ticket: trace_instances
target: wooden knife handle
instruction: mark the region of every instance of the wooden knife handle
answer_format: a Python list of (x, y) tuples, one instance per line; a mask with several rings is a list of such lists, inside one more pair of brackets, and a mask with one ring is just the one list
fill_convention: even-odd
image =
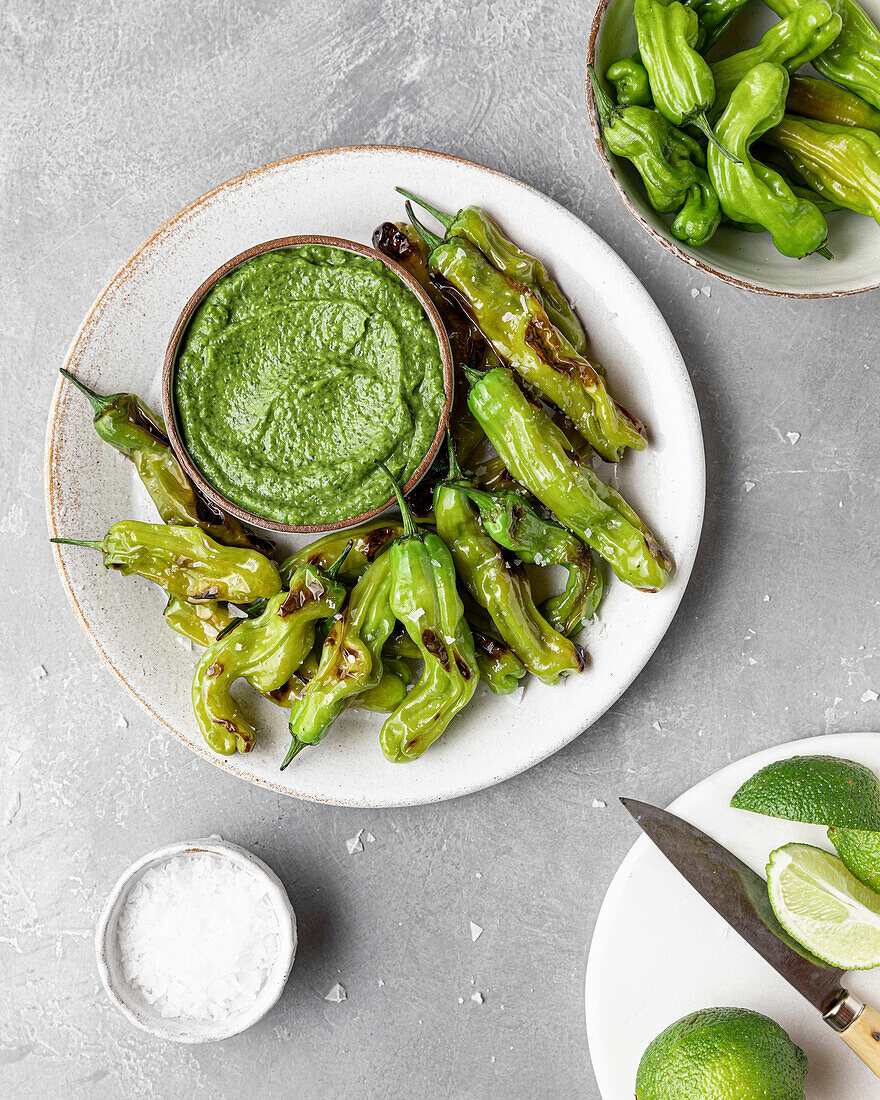
[(869, 1005), (865, 1004), (854, 1020), (839, 1032), (841, 1039), (865, 1064), (876, 1076), (880, 1077), (880, 1014)]

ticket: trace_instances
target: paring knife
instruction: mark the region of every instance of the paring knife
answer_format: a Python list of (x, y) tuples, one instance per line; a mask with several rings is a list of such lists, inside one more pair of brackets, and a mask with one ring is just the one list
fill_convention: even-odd
[(820, 1012), (825, 1021), (875, 1074), (880, 1078), (880, 1013), (853, 996), (842, 984), (843, 971), (815, 958), (788, 935), (779, 923), (770, 905), (765, 880), (725, 848), (690, 824), (666, 811), (632, 799), (620, 798), (622, 803), (646, 834), (692, 886), (764, 959)]

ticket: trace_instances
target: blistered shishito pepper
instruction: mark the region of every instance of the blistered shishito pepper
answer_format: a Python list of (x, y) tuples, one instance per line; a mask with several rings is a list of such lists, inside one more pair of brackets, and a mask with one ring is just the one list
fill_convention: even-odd
[(134, 394), (122, 393), (104, 396), (93, 391), (67, 370), (62, 369), (61, 374), (86, 396), (94, 411), (94, 427), (100, 437), (132, 461), (162, 520), (168, 524), (200, 527), (222, 545), (243, 547), (272, 553), (272, 542), (250, 530), (233, 517), (221, 511), (195, 490), (171, 449), (162, 418)]
[(391, 584), (391, 558), (385, 553), (374, 561), (356, 584), (340, 617), (333, 624), (323, 645), (318, 669), (300, 698), (293, 703), (290, 716), (291, 745), (281, 765), (282, 771), (304, 747), (319, 743), (334, 720), (361, 693), (377, 686), (383, 674), (382, 649), (396, 623), (390, 604)]
[(499, 368), (473, 377), (468, 403), (499, 455), (517, 479), (554, 514), (559, 521), (608, 561), (617, 576), (631, 587), (655, 592), (666, 585), (673, 564), (639, 516), (614, 489), (602, 482), (590, 468), (572, 460), (565, 436), (542, 408), (527, 401), (510, 370)]
[(615, 62), (606, 69), (605, 78), (614, 87), (617, 106), (636, 106), (649, 107), (653, 103), (647, 71), (641, 61), (640, 55), (636, 51), (634, 54)]
[[(482, 622), (478, 625), (474, 623), (466, 610), (466, 617), (472, 633), (480, 679), (495, 695), (506, 695), (516, 690), (519, 682), (526, 674), (526, 670), (509, 646), (499, 638)], [(391, 653), (410, 660), (421, 659), (421, 654), (404, 629), (397, 627), (383, 650), (383, 663), (387, 664)]]
[(726, 215), (736, 221), (764, 226), (771, 234), (775, 246), (782, 254), (798, 258), (817, 252), (826, 253), (827, 223), (816, 205), (795, 195), (779, 173), (753, 159), (750, 154), (750, 144), (782, 120), (788, 85), (788, 73), (781, 66), (764, 62), (751, 70), (735, 88), (728, 104), (716, 127), (728, 146), (739, 154), (741, 163), (733, 164), (710, 147), (708, 153), (710, 175)]
[(699, 33), (699, 21), (696, 12), (675, 0), (634, 0), (634, 15), (640, 55), (649, 75), (651, 89), (655, 105), (668, 121), (677, 126), (695, 125), (722, 154), (735, 162), (736, 156), (725, 147), (709, 124), (706, 114), (714, 102), (715, 90), (712, 72), (708, 64), (695, 49)]
[(782, 150), (797, 171), (816, 192), (841, 206), (874, 218), (880, 225), (880, 135), (866, 129), (789, 116), (785, 118), (764, 135), (766, 141)]
[(716, 62), (711, 66), (716, 88), (716, 98), (713, 110), (715, 118), (721, 114), (734, 89), (751, 69), (763, 62), (770, 62), (784, 66), (791, 73), (817, 56), (839, 35), (842, 25), (841, 18), (826, 0), (807, 0), (794, 11), (768, 30), (757, 45)]
[(801, 75), (792, 75), (786, 103), (786, 113), (837, 124), (860, 127), (880, 134), (880, 112), (854, 93), (830, 81)]
[(449, 550), (438, 535), (420, 530), (416, 525), (399, 488), (389, 474), (399, 501), (405, 531), (389, 550), (392, 581), (390, 603), (395, 616), (417, 647), (425, 666), (421, 676), (406, 698), (386, 720), (380, 734), (380, 745), (387, 760), (401, 762), (420, 756), (444, 731), (450, 722), (472, 698), (480, 679), (473, 640), (457, 588), (455, 569)]
[(421, 226), (407, 201), (408, 216), (430, 246), (430, 269), (442, 280), (469, 313), (502, 360), (510, 363), (522, 377), (563, 410), (600, 454), (610, 461), (617, 461), (627, 446), (640, 450), (647, 446), (642, 424), (610, 396), (602, 373), (585, 357), (579, 354), (551, 323), (540, 298), (531, 288), (520, 284), (494, 267), (472, 243), (459, 236), (442, 240)]
[[(860, 5), (853, 0), (833, 0), (833, 6), (843, 20), (841, 33), (812, 63), (823, 76), (847, 88), (875, 107), (880, 108), (880, 31)], [(787, 15), (810, 0), (765, 0), (780, 17)]]
[(564, 592), (550, 598), (541, 605), (539, 610), (555, 629), (568, 636), (578, 630), (595, 612), (602, 597), (603, 581), (601, 569), (583, 543), (563, 526), (538, 514), (523, 492), (511, 489), (491, 493), (461, 482), (461, 487), (479, 511), (484, 528), (496, 543), (512, 552), (525, 562), (540, 566), (559, 565), (567, 571), (568, 579)]
[(395, 516), (383, 515), (360, 525), (331, 532), (315, 541), (308, 544), (285, 559), (279, 567), (282, 580), (286, 583), (293, 571), (301, 564), (314, 564), (326, 569), (338, 558), (347, 543), (351, 542), (352, 546), (340, 569), (339, 578), (349, 584), (356, 582), (374, 560), (387, 550), (403, 531), (403, 523)]
[[(354, 697), (350, 704), (351, 708), (390, 714), (402, 701), (412, 680), (412, 672), (405, 662), (383, 656), (383, 674), (377, 686)], [(318, 666), (317, 658), (310, 654), (301, 666), (281, 688), (265, 694), (265, 698), (281, 707), (291, 709), (304, 693), (311, 679), (316, 674)]]
[(230, 612), (226, 604), (219, 601), (209, 601), (194, 603), (173, 596), (169, 599), (164, 611), (164, 617), (168, 626), (191, 641), (203, 647), (212, 644), (222, 632), (237, 622), (239, 617)]
[(471, 206), (460, 209), (454, 217), (439, 210), (402, 188), (397, 188), (397, 192), (426, 209), (444, 226), (446, 240), (458, 237), (470, 242), (500, 272), (517, 283), (532, 290), (539, 298), (549, 319), (579, 354), (584, 354), (587, 349), (586, 333), (570, 304), (541, 261), (523, 250), (505, 236), (495, 221), (479, 207)]
[(259, 692), (267, 694), (286, 685), (312, 649), (315, 639), (315, 624), (338, 613), (348, 592), (335, 577), (333, 569), (325, 571), (311, 565), (302, 565), (292, 576), (289, 590), (283, 590), (271, 598), (262, 614), (255, 619), (243, 619), (235, 629), (208, 647), (196, 667), (191, 694), (195, 716), (206, 743), (216, 752), (223, 755), (251, 751), (257, 733), (231, 696), (231, 689), (236, 680), (243, 677)]
[(458, 575), (473, 599), (488, 613), (503, 639), (512, 649), (527, 670), (549, 685), (555, 683), (564, 675), (582, 671), (585, 664), (583, 651), (544, 619), (535, 605), (526, 573), (506, 560), (499, 546), (484, 528), (478, 511), (471, 502), (452, 450), (450, 448), (450, 481), (439, 484), (435, 490), (434, 509), (438, 534), (450, 549)]
[(76, 540), (56, 538), (51, 542), (92, 548), (102, 553), (105, 567), (117, 569), (124, 575), (137, 574), (165, 588), (169, 595), (190, 602), (220, 600), (236, 603), (246, 603), (276, 594), (281, 587), (281, 579), (274, 563), (257, 551), (220, 545), (199, 528), (149, 523), (131, 520), (114, 523), (103, 540)]
[(699, 32), (697, 46), (701, 53), (707, 53), (729, 28), (746, 4), (748, 0), (687, 0), (686, 6), (694, 10), (699, 18)]

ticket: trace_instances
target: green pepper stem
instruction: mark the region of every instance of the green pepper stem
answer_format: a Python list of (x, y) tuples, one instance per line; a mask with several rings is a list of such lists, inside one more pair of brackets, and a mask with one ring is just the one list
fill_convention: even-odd
[(353, 546), (353, 540), (349, 540), (341, 553), (326, 571), (328, 576), (335, 581), (341, 567)]
[(602, 86), (592, 65), (588, 65), (588, 73), (595, 102), (601, 125), (603, 129), (607, 127), (616, 108), (610, 97)]
[(469, 384), (472, 386), (478, 382), (485, 372), (472, 368), (462, 363), (463, 364), (459, 364), (461, 370)]
[(379, 465), (384, 471), (390, 480), (394, 490), (401, 513), (404, 527), (403, 537), (408, 539), (413, 538), (423, 539), (423, 535), (417, 527), (411, 511), (405, 500), (399, 484), (385, 464), (380, 462)]
[(468, 487), (464, 491), (470, 500), (481, 509), (490, 509), (496, 507), (499, 502), (496, 499), (492, 494), (484, 490)]
[(102, 551), (104, 550), (104, 545), (103, 541), (98, 541), (76, 540), (61, 538), (51, 538), (50, 543), (72, 545), (89, 548)]
[(706, 117), (705, 112), (701, 111), (690, 120), (723, 155), (734, 164), (742, 164), (742, 161), (727, 150), (716, 137)]
[(448, 230), (453, 223), (454, 217), (441, 211), (412, 193), (400, 187), (394, 189), (400, 194), (418, 205), (428, 212)]
[(833, 254), (830, 251), (827, 246), (824, 245), (814, 251), (818, 254), (829, 260), (833, 260), (834, 258)]
[(462, 472), (456, 455), (451, 431), (447, 428), (446, 436), (448, 453), (449, 477), (452, 480), (460, 480), (462, 477)]
[(64, 368), (60, 368), (60, 373), (74, 385), (89, 401), (97, 416), (113, 403), (110, 398), (99, 394), (89, 388), (70, 372)]
[(294, 736), (289, 749), (283, 761), (280, 766), (280, 770), (284, 771), (289, 764), (304, 748), (309, 747), (309, 743), (301, 741), (295, 736)]
[(442, 239), (427, 229), (417, 218), (412, 208), (411, 203), (407, 200), (405, 208), (410, 221), (431, 251), (435, 249), (442, 243)]

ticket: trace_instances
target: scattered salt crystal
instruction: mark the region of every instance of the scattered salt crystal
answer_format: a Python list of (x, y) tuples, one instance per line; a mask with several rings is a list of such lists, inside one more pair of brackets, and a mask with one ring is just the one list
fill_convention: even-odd
[(38, 680), (44, 678), (48, 675), (47, 671), (44, 665), (41, 664), (32, 669), (31, 675), (33, 679)]
[(132, 989), (165, 1018), (219, 1021), (248, 1009), (257, 999), (274, 965), (279, 945), (278, 922), (264, 884), (254, 874), (229, 859), (209, 853), (190, 853), (173, 857), (147, 870), (130, 890), (118, 922), (117, 932), (123, 972)]
[(607, 808), (607, 804), (604, 800), (594, 799), (592, 803), (592, 807), (598, 809), (602, 809)]
[(481, 879), (482, 877), (482, 873), (476, 871), (475, 876), (477, 879)]
[(662, 731), (662, 727), (659, 721), (653, 721), (652, 726), (656, 731), (660, 732)]
[(340, 983), (336, 983), (325, 996), (324, 1000), (331, 1003), (338, 1004), (347, 1000), (347, 994), (345, 989)]
[(366, 832), (363, 836), (363, 840), (369, 843), (374, 843), (376, 839), (372, 833)]
[(753, 657), (749, 657), (748, 660), (749, 665), (755, 665), (757, 664), (757, 660)]
[(0, 812), (0, 824), (5, 825), (9, 825), (17, 815), (21, 806), (21, 799), (19, 790), (14, 790), (8, 795)]
[(862, 703), (877, 701), (880, 697), (876, 691), (869, 689), (864, 692), (861, 697), (861, 701)]
[(356, 835), (356, 836), (346, 841), (346, 846), (349, 854), (353, 854), (364, 851), (364, 846), (361, 839), (364, 830), (360, 829)]
[(745, 481), (744, 486), (745, 492), (749, 492), (755, 487), (756, 483), (751, 481)]
[(770, 602), (771, 598), (769, 594), (765, 594), (763, 598), (763, 602)]
[(22, 751), (9, 747), (7, 747), (5, 754), (5, 761), (4, 761), (6, 768), (10, 769), (15, 766), (22, 757)]
[(695, 298), (699, 297), (700, 292), (698, 288), (695, 287), (691, 289), (691, 294), (692, 298), (697, 299)]
[(711, 297), (711, 286), (707, 285), (701, 288), (701, 293), (707, 297)]
[(788, 431), (786, 435), (791, 445), (795, 445), (801, 437), (799, 432)]
[(476, 942), (482, 934), (484, 929), (472, 921), (470, 922), (470, 931), (472, 939), (472, 942)]
[(514, 691), (507, 694), (501, 697), (514, 706), (521, 706), (525, 689), (525, 685), (521, 683)]
[(115, 727), (123, 729), (128, 728), (129, 723), (125, 716), (120, 713), (117, 717), (115, 723)]
[(378, 981), (378, 987), (382, 988), (385, 984), (384, 980), (380, 979)]
[(479, 1005), (484, 1003), (484, 999), (482, 994), (478, 991), (475, 991), (471, 996), (470, 1000)]
[(458, 999), (458, 1003), (461, 1005), (465, 1004), (464, 1003), (464, 999), (463, 997), (459, 997)]

